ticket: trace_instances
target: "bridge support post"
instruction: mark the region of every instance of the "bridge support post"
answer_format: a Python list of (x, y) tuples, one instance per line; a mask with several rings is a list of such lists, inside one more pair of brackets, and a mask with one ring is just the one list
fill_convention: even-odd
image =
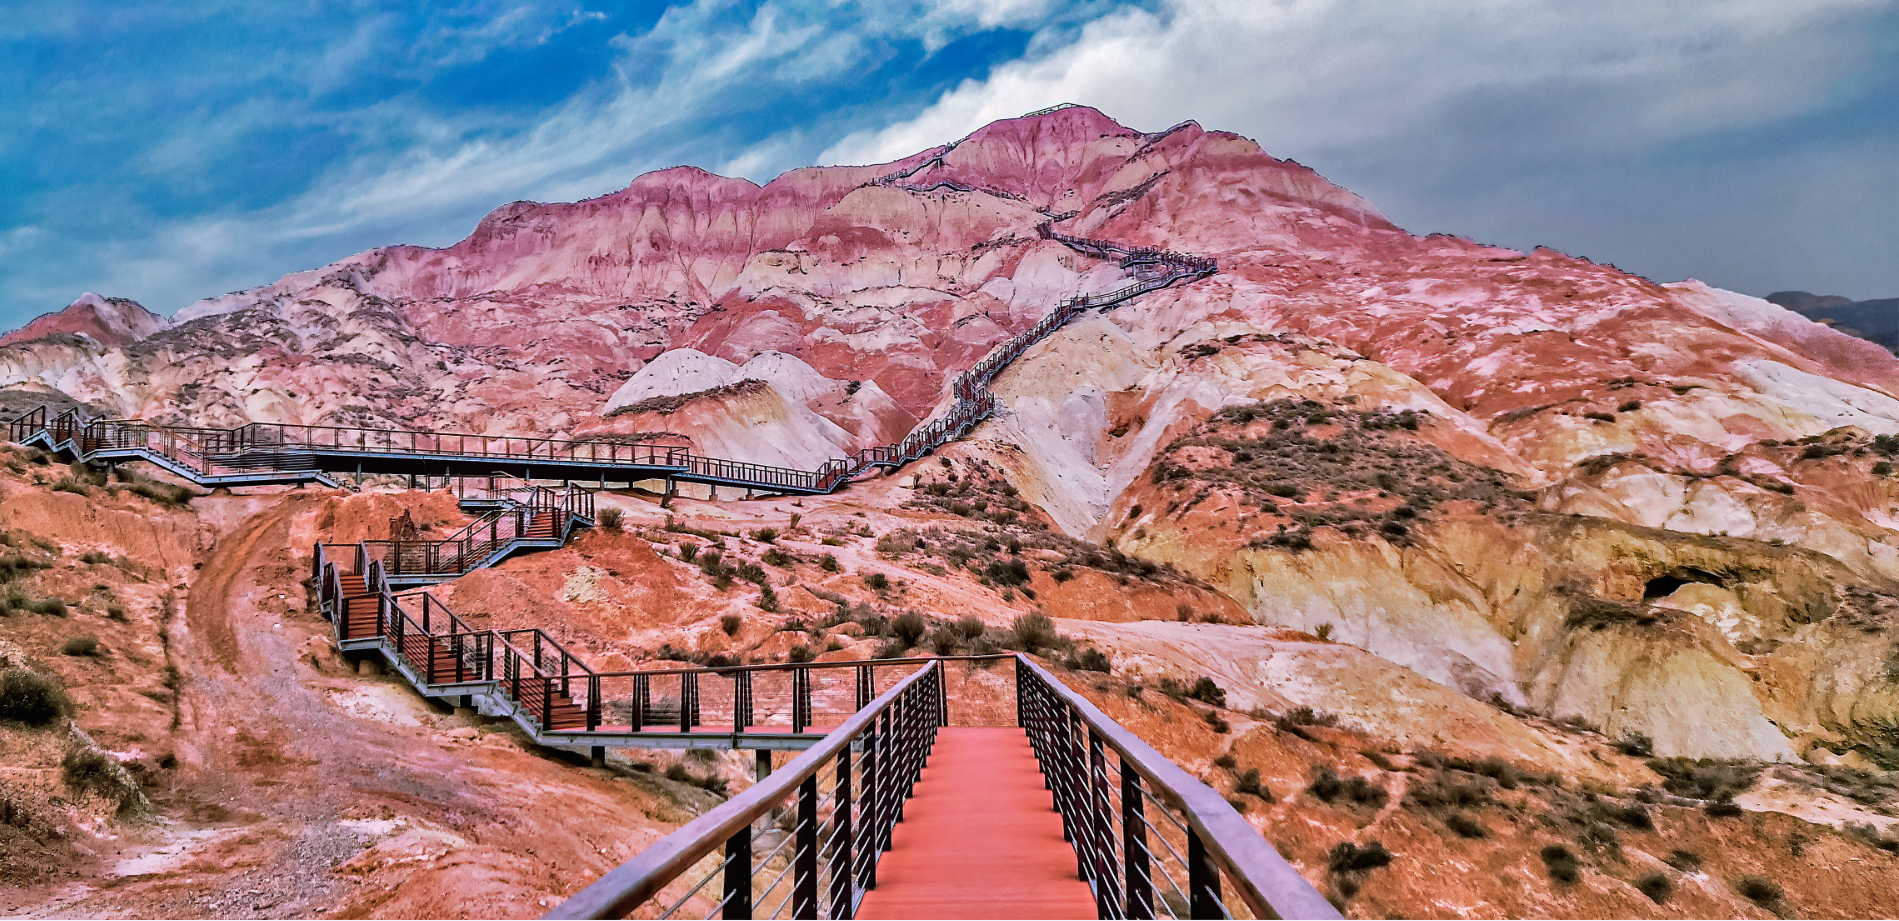
[(773, 770), (771, 750), (761, 748), (755, 750), (755, 781), (762, 782), (769, 777)]
[(381, 660), (372, 655), (357, 660), (357, 672), (360, 677), (376, 677), (382, 674)]
[(466, 694), (460, 696), (455, 707), (454, 715), (460, 717), (472, 717), (478, 715), (475, 707), (472, 694)]
[(597, 769), (606, 767), (606, 746), (591, 746), (589, 754), (590, 756), (590, 766)]

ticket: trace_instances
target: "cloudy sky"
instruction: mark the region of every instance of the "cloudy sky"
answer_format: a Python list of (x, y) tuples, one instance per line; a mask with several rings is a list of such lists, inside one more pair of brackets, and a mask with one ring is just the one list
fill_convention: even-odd
[(1755, 295), (1792, 288), (1864, 298), (1899, 296), (1899, 9), (1896, 0), (1442, 0), (1083, 0), (853, 0), (618, 4), (591, 0), (483, 0), (431, 5), (320, 0), (7, 0), (0, 28), (0, 329), (61, 306), (85, 291), (135, 298), (160, 313), (387, 243), (450, 244), (486, 212), (511, 200), (575, 200), (616, 190), (644, 171), (685, 162), (762, 181), (796, 165), (885, 161), (962, 135), (987, 122), (1067, 100), (1096, 106), (1129, 126), (1152, 131), (1189, 119), (1246, 135), (1363, 195), (1412, 232), (1447, 232), (1516, 247), (1544, 244), (1666, 281), (1690, 276)]

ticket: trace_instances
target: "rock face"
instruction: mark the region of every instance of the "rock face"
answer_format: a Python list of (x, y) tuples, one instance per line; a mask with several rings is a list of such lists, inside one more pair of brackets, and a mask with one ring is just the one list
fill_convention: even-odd
[[(578, 203), (504, 205), (447, 249), (390, 246), (188, 307), (171, 326), (123, 302), (89, 298), (2, 340), (0, 388), (61, 395), (123, 414), (224, 426), (247, 420), (432, 427), (584, 437), (669, 437), (733, 459), (800, 467), (898, 437), (943, 402), (948, 379), (1066, 296), (1126, 284), (1121, 269), (1042, 237), (1037, 228), (1217, 256), (1218, 275), (1073, 322), (1012, 366), (996, 384), (1006, 409), (959, 451), (1005, 472), (1022, 498), (1059, 531), (1179, 567), (1219, 587), (1258, 624), (1333, 630), (1340, 637), (1457, 693), (1650, 735), (1664, 753), (1781, 758), (1893, 745), (1890, 670), (1881, 670), (1898, 571), (1899, 358), (1771, 303), (1689, 282), (1663, 285), (1551, 251), (1518, 252), (1400, 230), (1365, 201), (1244, 138), (1186, 123), (1158, 134), (1134, 131), (1089, 108), (994, 123), (959, 141), (886, 165), (794, 170), (762, 186), (685, 167), (643, 175), (621, 192)], [(1410, 494), (1310, 453), (1339, 434), (1437, 472)], [(1254, 405), (1297, 408), (1276, 431), (1215, 415)], [(1352, 427), (1405, 414), (1397, 442)], [(1282, 471), (1298, 499), (1272, 493), (1257, 464)]]

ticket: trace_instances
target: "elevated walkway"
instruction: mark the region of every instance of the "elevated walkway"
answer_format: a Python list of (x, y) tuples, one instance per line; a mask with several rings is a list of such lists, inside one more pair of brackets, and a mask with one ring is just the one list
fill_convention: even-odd
[[(1211, 275), (1217, 269), (1212, 259), (1150, 248), (1136, 248), (1055, 233), (1044, 223), (1040, 234), (1092, 257), (1115, 260), (1136, 279), (1119, 290), (1061, 300), (1031, 328), (995, 346), (985, 358), (952, 381), (950, 406), (895, 444), (867, 448), (807, 471), (697, 455), (686, 448), (651, 444), (253, 422), (233, 429), (169, 426), (138, 420), (87, 419), (74, 408), (55, 414), (43, 405), (8, 422), (8, 438), (80, 461), (147, 461), (203, 487), (318, 483), (337, 486), (336, 473), (469, 477), (503, 474), (525, 480), (592, 481), (601, 485), (664, 481), (669, 492), (678, 481), (777, 494), (830, 494), (873, 468), (898, 469), (963, 436), (998, 410), (999, 402), (988, 386), (1010, 363), (1082, 312), (1114, 307), (1152, 291)], [(901, 174), (905, 179), (930, 163)]]
[(1027, 736), (1018, 728), (943, 727), (878, 869), (878, 885), (858, 904), (858, 919), (920, 919), (1095, 918), (1097, 912), (1091, 888), (1077, 873), (1075, 853), (1063, 836), (1063, 822), (1044, 783)]

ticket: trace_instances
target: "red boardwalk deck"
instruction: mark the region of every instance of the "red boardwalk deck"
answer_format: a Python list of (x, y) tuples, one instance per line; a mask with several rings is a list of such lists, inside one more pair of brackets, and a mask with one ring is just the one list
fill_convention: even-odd
[(856, 917), (870, 919), (1097, 918), (1091, 890), (1077, 877), (1075, 852), (1062, 836), (1061, 823), (1023, 730), (1012, 728), (941, 728), (930, 759), (893, 835), (893, 846), (877, 865), (878, 887), (865, 895)]

